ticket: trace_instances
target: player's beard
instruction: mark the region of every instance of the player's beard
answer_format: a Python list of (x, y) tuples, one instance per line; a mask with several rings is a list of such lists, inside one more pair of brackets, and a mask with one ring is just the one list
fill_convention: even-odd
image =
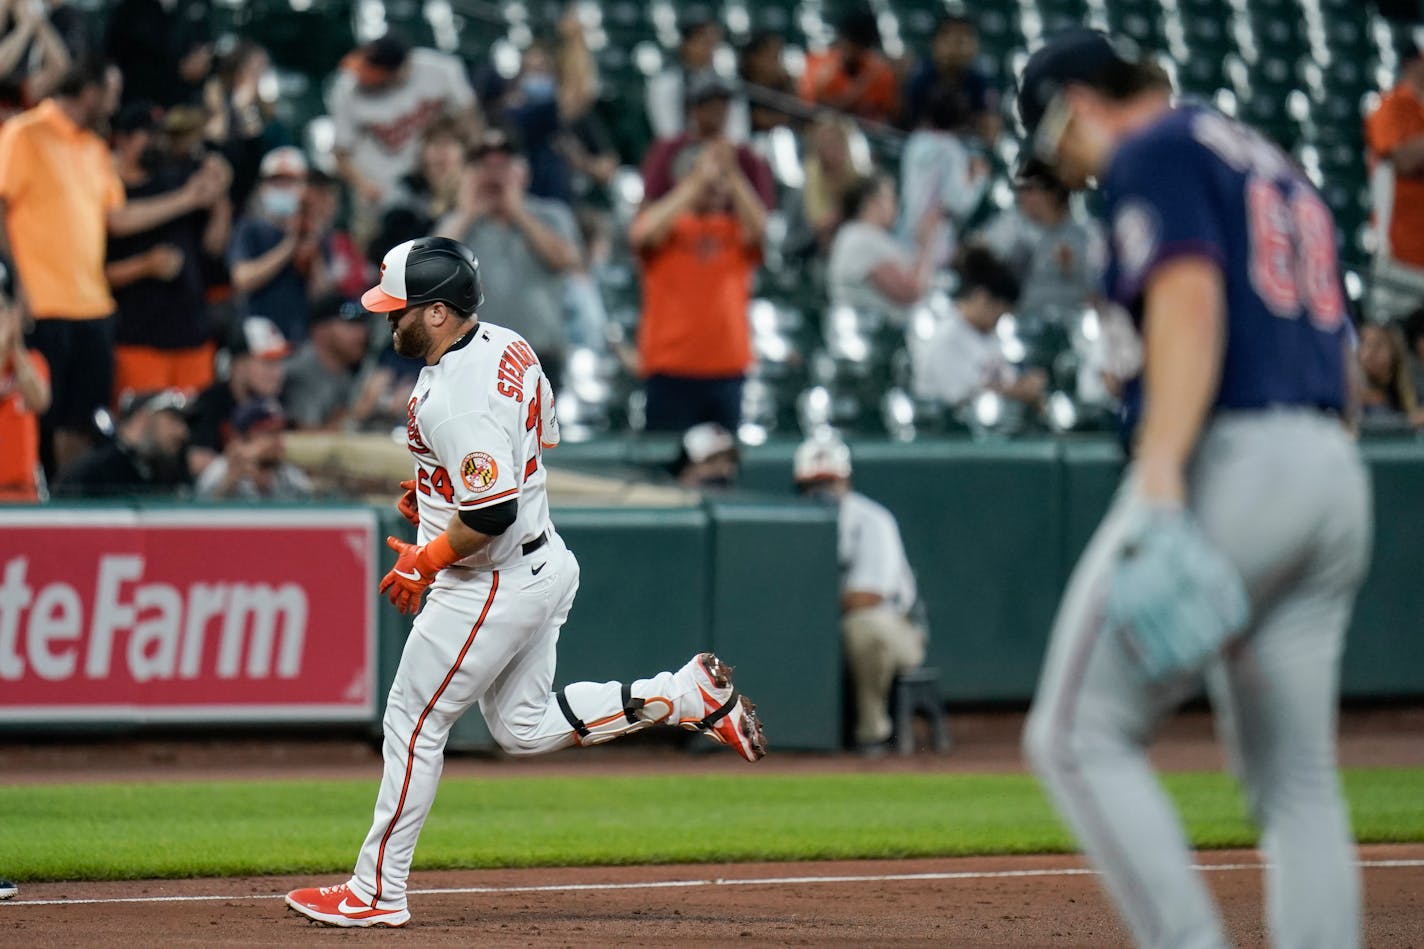
[(427, 328), (422, 319), (415, 319), (406, 327), (393, 329), (393, 347), (398, 354), (409, 358), (424, 359), (430, 348), (431, 339)]

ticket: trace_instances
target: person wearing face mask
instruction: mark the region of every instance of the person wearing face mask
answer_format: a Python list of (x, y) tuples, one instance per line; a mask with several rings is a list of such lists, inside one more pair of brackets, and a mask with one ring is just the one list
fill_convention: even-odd
[(92, 443), (94, 410), (109, 405), (113, 396), (115, 303), (105, 276), (106, 241), (144, 232), (219, 202), (228, 184), (224, 170), (215, 163), (188, 176), (181, 186), (162, 194), (127, 200), (124, 183), (115, 171), (107, 144), (92, 130), (106, 125), (117, 106), (122, 79), (117, 69), (102, 61), (86, 59), (68, 72), (54, 97), (6, 123), (0, 131), (0, 196), (5, 236), (19, 279), (18, 305), (35, 323), (26, 342), (45, 356), (52, 372), (54, 399), (42, 422), (42, 452), (48, 473), (74, 460)]
[(850, 448), (835, 434), (828, 433), (812, 437), (796, 449), (793, 468), (797, 492), (838, 508), (838, 552), (841, 575), (840, 599), (846, 659), (855, 698), (854, 739), (858, 749), (867, 754), (882, 753), (893, 732), (888, 711), (889, 694), (896, 674), (919, 666), (924, 660), (926, 633), (911, 617), (917, 603), (917, 587), (894, 515), (883, 506), (852, 489)]
[(572, 5), (568, 13), (559, 21), (557, 40), (537, 40), (524, 53), (520, 75), (504, 95), (502, 113), (503, 123), (514, 130), (527, 158), (530, 176), (528, 191), (531, 196), (571, 204), (573, 199), (572, 170), (567, 156), (571, 126), (586, 115), (596, 96), (597, 76), (594, 60), (585, 42), (581, 24)]
[(197, 481), (194, 494), (201, 499), (226, 499), (282, 501), (302, 500), (313, 496), (312, 482), (301, 469), (287, 460), (283, 432), (287, 423), (280, 404), (274, 399), (258, 399), (241, 405), (232, 416), (231, 425), (234, 434), (223, 453), (207, 467)]
[(311, 232), (300, 212), (308, 178), (308, 165), (300, 149), (286, 145), (269, 152), (262, 161), (259, 182), (248, 214), (234, 228), (228, 256), (234, 291), (238, 294), (242, 315), (264, 315), (274, 322), (289, 341), (298, 342), (305, 339), (311, 315), (311, 302), (331, 291), (331, 275), (319, 247), (320, 235)]
[[(175, 387), (194, 394), (212, 382), (214, 346), (209, 339), (209, 319), (203, 258), (220, 258), (226, 249), (231, 226), (231, 207), (225, 195), (209, 209), (197, 210), (140, 233), (110, 240), (105, 271), (117, 305), (115, 394)], [(141, 102), (125, 106), (111, 123), (115, 167), (132, 199), (164, 195), (181, 188), (188, 164), (171, 161), (155, 140), (156, 106)], [(220, 157), (204, 159), (207, 173), (227, 178), (227, 165)]]

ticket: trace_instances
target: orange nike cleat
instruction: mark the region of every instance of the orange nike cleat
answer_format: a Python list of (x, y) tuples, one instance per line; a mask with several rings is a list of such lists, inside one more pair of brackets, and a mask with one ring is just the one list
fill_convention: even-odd
[(678, 722), (682, 727), (701, 732), (719, 743), (733, 747), (746, 760), (754, 762), (767, 755), (767, 745), (762, 724), (750, 699), (739, 693), (732, 683), (732, 668), (711, 653), (702, 653), (695, 657), (676, 674), (680, 677), (690, 676), (702, 698), (704, 715), (701, 719), (687, 718)]
[(350, 891), (346, 883), (337, 886), (299, 889), (286, 894), (286, 903), (290, 909), (318, 923), (340, 927), (402, 927), (410, 921), (410, 914), (406, 906), (375, 909)]

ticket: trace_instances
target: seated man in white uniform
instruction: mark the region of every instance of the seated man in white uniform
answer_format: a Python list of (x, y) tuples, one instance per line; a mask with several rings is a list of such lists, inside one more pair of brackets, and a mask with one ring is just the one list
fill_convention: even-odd
[(851, 455), (845, 443), (833, 435), (810, 438), (799, 447), (794, 458), (794, 476), (798, 490), (804, 495), (817, 497), (838, 505), (842, 623), (847, 663), (855, 695), (855, 743), (863, 752), (882, 750), (891, 737), (892, 724), (888, 711), (889, 694), (896, 674), (922, 664), (925, 651), (925, 632), (909, 619), (917, 600), (916, 585), (894, 516), (882, 505), (851, 489)]

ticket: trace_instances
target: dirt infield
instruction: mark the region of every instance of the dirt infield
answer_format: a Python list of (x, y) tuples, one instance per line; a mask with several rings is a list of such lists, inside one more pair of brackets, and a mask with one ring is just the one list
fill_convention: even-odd
[[(377, 944), (407, 946), (680, 946), (685, 944), (1002, 947), (1112, 947), (1129, 945), (1092, 876), (1076, 857), (1038, 856), (923, 860), (428, 872), (412, 875), (412, 925), (401, 931), (340, 931), (314, 926), (286, 911), (279, 895), (296, 886), (335, 883), (340, 879), (275, 877), (132, 882), (23, 884), (20, 898), (0, 905), (0, 946), (287, 946)], [(241, 740), (0, 744), (0, 784), (37, 784), (97, 781), (323, 777), (380, 778), (379, 758), (367, 742)], [(868, 761), (848, 755), (775, 755), (757, 767), (786, 772), (975, 772), (1020, 770), (1017, 746), (1021, 715), (951, 715), (956, 744), (952, 753)], [(1361, 847), (1366, 892), (1367, 944), (1372, 949), (1424, 949), (1424, 845)], [(683, 754), (646, 743), (515, 762), (479, 756), (450, 759), (445, 774), (462, 776), (723, 771), (748, 767), (729, 754)], [(1348, 766), (1424, 766), (1424, 709), (1387, 709), (1346, 713), (1341, 722), (1341, 762)], [(1200, 855), (1236, 946), (1266, 946), (1261, 903), (1263, 875), (1256, 852), (1220, 851)], [(1170, 769), (1218, 768), (1221, 759), (1206, 715), (1188, 714), (1170, 723), (1153, 753), (1158, 765)]]
[[(1082, 862), (1070, 856), (936, 860), (415, 873), (409, 902), (414, 919), (403, 931), (339, 931), (313, 925), (286, 910), (278, 894), (316, 881), (285, 877), (89, 884), (49, 883), (26, 887), (20, 900), (0, 905), (0, 944), (18, 946), (319, 946), (342, 945), (435, 946), (784, 945), (1009, 947), (1112, 947), (1129, 945)], [(1373, 949), (1399, 949), (1424, 945), (1424, 847), (1362, 847), (1367, 905), (1367, 943)], [(1266, 946), (1261, 917), (1262, 873), (1253, 852), (1226, 851), (1202, 855), (1202, 864), (1218, 868), (1207, 874), (1237, 947)], [(116, 898), (133, 902), (66, 903)]]

